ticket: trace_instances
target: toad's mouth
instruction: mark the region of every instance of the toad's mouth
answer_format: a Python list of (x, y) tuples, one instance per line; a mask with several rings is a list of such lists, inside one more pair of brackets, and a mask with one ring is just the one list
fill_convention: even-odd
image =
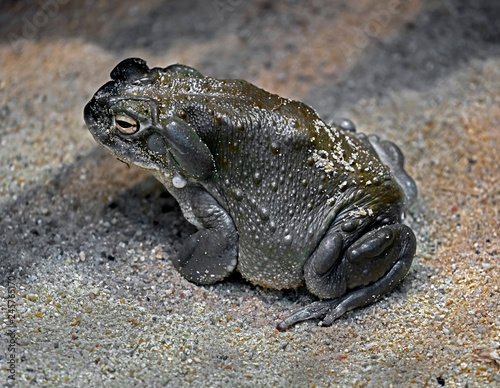
[(133, 166), (149, 172), (155, 172), (160, 171), (160, 167), (154, 164), (150, 164), (146, 161), (142, 162), (139, 158), (133, 157), (129, 157), (117, 154), (113, 148), (101, 143), (103, 147), (119, 161), (125, 164), (129, 168)]
[(129, 168), (133, 166), (149, 172), (159, 171), (160, 169), (156, 167), (154, 167), (150, 165), (143, 164), (139, 162), (135, 162), (133, 163), (125, 159), (118, 157), (115, 154), (115, 158), (119, 161), (125, 164)]

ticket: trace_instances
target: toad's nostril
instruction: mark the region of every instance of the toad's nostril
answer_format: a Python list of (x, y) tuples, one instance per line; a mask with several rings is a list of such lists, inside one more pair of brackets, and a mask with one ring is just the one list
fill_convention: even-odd
[(98, 138), (101, 142), (108, 138), (108, 134), (106, 130), (103, 130), (103, 128), (109, 128), (111, 124), (111, 119), (106, 115), (103, 112), (93, 99), (84, 107), (84, 120), (88, 128), (94, 137)]
[(128, 58), (119, 63), (110, 73), (111, 78), (116, 81), (132, 81), (146, 77), (149, 74), (150, 70), (145, 61), (139, 58)]

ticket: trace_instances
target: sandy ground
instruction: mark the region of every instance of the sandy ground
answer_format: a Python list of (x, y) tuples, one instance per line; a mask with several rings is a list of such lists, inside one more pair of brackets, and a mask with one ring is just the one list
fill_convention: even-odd
[[(0, 1), (0, 209), (0, 386), (14, 386), (9, 378), (15, 368), (15, 386), (75, 387), (176, 386), (379, 387), (500, 387), (500, 277), (499, 241), (500, 157), (500, 6), (491, 1), (292, 1), (123, 1), (119, 2), (50, 0), (44, 2)], [(305, 322), (283, 333), (274, 329), (277, 322), (293, 310), (314, 300), (305, 290), (271, 291), (250, 285), (237, 276), (210, 287), (198, 287), (181, 278), (168, 260), (193, 229), (183, 218), (175, 201), (151, 176), (119, 162), (98, 147), (84, 126), (81, 109), (97, 88), (108, 80), (109, 72), (123, 57), (142, 56), (152, 67), (184, 62), (211, 76), (245, 79), (273, 92), (308, 103), (327, 119), (349, 116), (362, 132), (377, 133), (398, 143), (406, 156), (407, 168), (418, 184), (420, 195), (407, 220), (417, 234), (419, 245), (412, 271), (398, 290), (377, 304), (347, 314), (330, 327), (318, 327), (316, 321)], [(8, 303), (17, 317), (10, 323)], [(15, 342), (11, 344), (11, 326), (15, 326)]]

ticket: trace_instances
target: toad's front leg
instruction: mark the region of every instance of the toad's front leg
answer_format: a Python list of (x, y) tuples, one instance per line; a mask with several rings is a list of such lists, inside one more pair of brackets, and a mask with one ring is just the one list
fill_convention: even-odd
[(188, 280), (198, 284), (212, 284), (226, 277), (236, 268), (238, 251), (238, 235), (234, 223), (229, 215), (209, 193), (201, 186), (195, 185), (182, 188), (182, 203), (187, 204), (182, 207), (187, 219), (197, 226), (199, 230), (186, 239), (177, 257), (172, 260), (174, 267)]
[(332, 231), (328, 232), (306, 263), (304, 268), (306, 283), (310, 291), (324, 299), (331, 299), (318, 301), (294, 313), (278, 324), (278, 330), (284, 330), (301, 321), (317, 318), (324, 318), (322, 325), (331, 325), (333, 321), (348, 311), (375, 302), (394, 289), (407, 274), (411, 265), (416, 248), (416, 239), (410, 228), (402, 224), (392, 224), (368, 232), (343, 251), (343, 236), (338, 232)]

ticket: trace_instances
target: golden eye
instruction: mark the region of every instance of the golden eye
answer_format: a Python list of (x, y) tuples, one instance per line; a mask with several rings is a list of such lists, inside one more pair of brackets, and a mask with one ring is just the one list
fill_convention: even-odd
[(115, 117), (115, 125), (118, 130), (122, 133), (126, 135), (129, 135), (134, 133), (138, 131), (139, 127), (139, 126), (138, 122), (134, 119), (128, 116), (122, 115), (118, 115), (116, 116)]

